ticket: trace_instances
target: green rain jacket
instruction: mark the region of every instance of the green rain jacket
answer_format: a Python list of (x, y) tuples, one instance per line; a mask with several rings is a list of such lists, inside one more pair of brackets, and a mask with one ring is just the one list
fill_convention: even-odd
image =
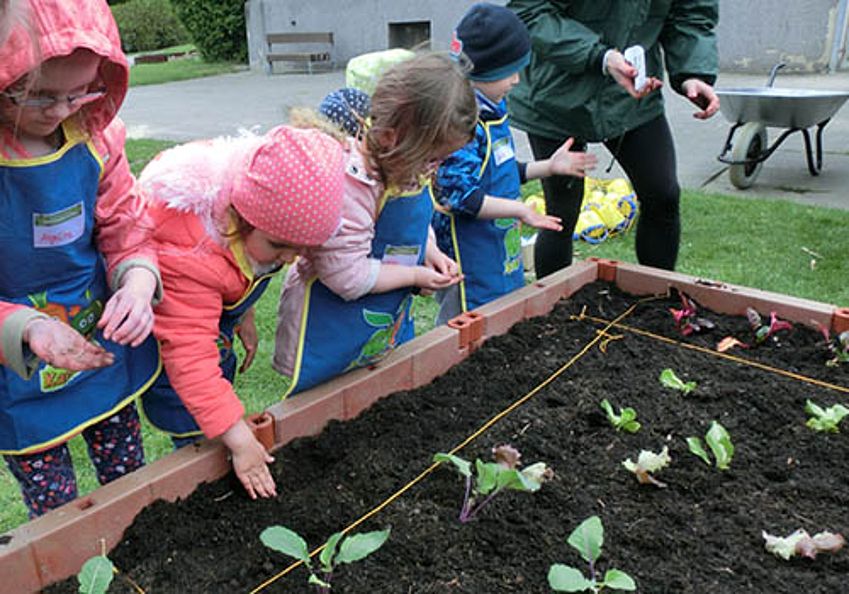
[(591, 143), (614, 138), (663, 114), (663, 95), (657, 91), (640, 100), (635, 100), (610, 77), (602, 73), (602, 60), (605, 52), (612, 47), (621, 51), (637, 43), (645, 49), (647, 75), (663, 79), (663, 59), (669, 76), (667, 83), (680, 94), (680, 86), (687, 78), (698, 78), (713, 85), (719, 64), (714, 29), (718, 20), (718, 0), (512, 0), (507, 4), (527, 25), (532, 41), (532, 58), (519, 83), (510, 93), (508, 103), (514, 126), (536, 135), (556, 139), (572, 136)]

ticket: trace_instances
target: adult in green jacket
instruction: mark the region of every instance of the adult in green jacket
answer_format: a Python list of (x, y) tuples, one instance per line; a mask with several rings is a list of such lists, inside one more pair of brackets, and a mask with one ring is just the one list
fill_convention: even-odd
[[(675, 151), (661, 96), (664, 61), (671, 87), (697, 105), (695, 117), (705, 119), (717, 112), (720, 103), (712, 87), (717, 74), (718, 57), (714, 30), (718, 20), (718, 0), (511, 0), (507, 5), (526, 23), (532, 39), (532, 57), (521, 81), (508, 98), (513, 124), (527, 132), (535, 159), (548, 158), (569, 136), (577, 139), (572, 150), (584, 150), (588, 142), (604, 142), (630, 179), (640, 202), (636, 242), (637, 258), (643, 264), (672, 270), (676, 263), (680, 235), (679, 198)], [(541, 231), (534, 251), (537, 276), (544, 276), (572, 263), (572, 238), (584, 189), (581, 178), (554, 176), (543, 181), (547, 213), (563, 218), (563, 232)], [(635, 44), (644, 47), (647, 81), (639, 91), (635, 87), (636, 69), (624, 59), (622, 52)]]

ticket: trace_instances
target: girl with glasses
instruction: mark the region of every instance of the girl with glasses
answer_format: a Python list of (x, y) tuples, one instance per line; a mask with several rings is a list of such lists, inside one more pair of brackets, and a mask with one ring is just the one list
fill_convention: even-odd
[(135, 248), (142, 243), (132, 222), (141, 205), (124, 151), (124, 127), (115, 117), (127, 89), (129, 72), (110, 10), (104, 0), (49, 1), (28, 0), (30, 26), (13, 25), (0, 50), (0, 254), (0, 429), (0, 451), (18, 482), (31, 518), (77, 497), (76, 480), (66, 441), (82, 431), (99, 481), (104, 484), (144, 464), (139, 421), (133, 400), (152, 383), (159, 371), (157, 344), (150, 334), (153, 324), (152, 302), (161, 292), (155, 253)]

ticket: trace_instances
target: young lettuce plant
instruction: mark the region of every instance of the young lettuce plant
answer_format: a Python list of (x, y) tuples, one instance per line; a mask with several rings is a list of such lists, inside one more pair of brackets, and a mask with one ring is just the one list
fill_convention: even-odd
[(812, 537), (808, 532), (802, 529), (798, 529), (787, 537), (777, 537), (762, 530), (762, 535), (765, 541), (765, 547), (767, 551), (786, 560), (797, 555), (814, 560), (818, 554), (822, 552), (834, 553), (842, 549), (846, 542), (842, 534), (824, 531), (816, 534)]
[(604, 399), (599, 405), (605, 412), (610, 423), (617, 431), (622, 430), (632, 433), (636, 433), (640, 429), (641, 425), (636, 419), (637, 415), (634, 409), (629, 407), (620, 409), (620, 413), (617, 415), (608, 400)]
[[(729, 434), (725, 428), (714, 420), (705, 436), (705, 440), (715, 459), (716, 467), (720, 470), (726, 470), (728, 469), (734, 454), (734, 447)], [(696, 437), (685, 438), (690, 451), (704, 461), (707, 465), (711, 465), (710, 457), (706, 451), (700, 438)]]
[(543, 462), (538, 462), (518, 471), (521, 455), (515, 448), (508, 445), (493, 447), (494, 462), (487, 462), (477, 459), (475, 463), (475, 474), (473, 474), (471, 463), (455, 455), (446, 453), (438, 453), (433, 456), (433, 462), (450, 462), (465, 479), (465, 494), (459, 517), (460, 523), (467, 523), (500, 493), (506, 490), (514, 490), (528, 492), (537, 492), (542, 484), (553, 477), (553, 471)]
[(826, 432), (835, 433), (839, 432), (839, 424), (843, 418), (849, 415), (849, 409), (839, 403), (825, 409), (817, 405), (810, 400), (806, 400), (805, 410), (811, 417), (806, 421), (806, 426), (818, 432)]
[(103, 594), (107, 592), (112, 582), (116, 570), (111, 560), (104, 553), (90, 558), (86, 561), (77, 575), (77, 579), (79, 584), (79, 592), (83, 594)]
[(308, 583), (317, 586), (322, 594), (330, 593), (332, 575), (335, 568), (344, 563), (348, 564), (362, 560), (380, 548), (389, 537), (390, 529), (346, 536), (341, 532), (334, 533), (326, 542), (319, 555), (319, 576), (313, 567), (306, 541), (298, 534), (285, 526), (271, 526), (262, 531), (260, 538), (265, 546), (303, 562), (310, 573)]
[(668, 451), (668, 447), (664, 446), (661, 452), (657, 454), (647, 450), (640, 450), (636, 464), (629, 458), (623, 461), (623, 466), (635, 475), (640, 484), (651, 484), (664, 489), (667, 485), (656, 479), (652, 474), (667, 466), (671, 460)]
[(599, 516), (592, 516), (582, 522), (570, 535), (567, 542), (578, 551), (584, 560), (588, 563), (590, 578), (586, 578), (580, 570), (573, 567), (561, 564), (554, 564), (549, 568), (548, 579), (549, 585), (553, 590), (563, 592), (575, 592), (590, 591), (594, 593), (601, 592), (605, 587), (615, 590), (636, 591), (636, 582), (626, 573), (617, 569), (608, 569), (600, 582), (596, 567), (596, 561), (600, 558), (603, 541), (603, 527)]
[(673, 370), (669, 368), (665, 368), (661, 373), (659, 377), (659, 381), (663, 386), (680, 391), (686, 396), (696, 389), (697, 383), (694, 381), (685, 382), (679, 378)]

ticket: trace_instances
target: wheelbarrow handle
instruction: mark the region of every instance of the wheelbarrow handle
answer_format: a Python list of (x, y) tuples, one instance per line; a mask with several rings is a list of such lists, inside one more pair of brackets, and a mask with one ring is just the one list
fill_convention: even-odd
[(770, 72), (766, 86), (769, 88), (773, 87), (774, 81), (779, 70), (787, 66), (786, 62), (779, 62), (772, 67)]

